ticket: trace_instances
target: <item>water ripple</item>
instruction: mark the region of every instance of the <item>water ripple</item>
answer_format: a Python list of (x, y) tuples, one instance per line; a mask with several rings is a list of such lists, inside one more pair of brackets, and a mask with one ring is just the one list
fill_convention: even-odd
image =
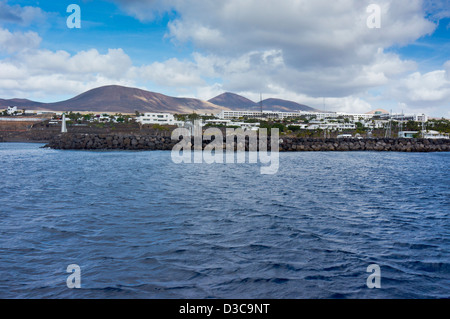
[[(174, 165), (168, 152), (85, 152), (45, 150), (34, 144), (0, 144), (0, 165), (2, 172), (0, 243), (0, 297), (6, 298), (450, 298), (450, 228), (449, 153), (406, 154), (396, 153), (280, 153), (280, 170), (276, 176), (259, 175), (259, 165)], [(82, 272), (82, 290), (73, 290), (66, 288), (66, 266), (74, 263), (80, 265)], [(382, 270), (382, 289), (373, 290), (366, 287), (367, 265), (378, 263)]]

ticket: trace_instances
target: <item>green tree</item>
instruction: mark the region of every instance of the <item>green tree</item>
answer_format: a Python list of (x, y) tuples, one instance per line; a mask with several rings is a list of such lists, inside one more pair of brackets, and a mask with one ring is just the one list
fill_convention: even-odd
[(406, 124), (406, 130), (409, 131), (417, 131), (421, 130), (419, 123), (414, 121), (408, 121)]
[(194, 121), (200, 119), (200, 116), (194, 112), (194, 113), (188, 115), (188, 119), (193, 122)]
[(289, 130), (293, 132), (297, 132), (301, 130), (300, 126), (289, 125), (288, 128)]
[(180, 121), (181, 121), (185, 122), (187, 119), (187, 115), (181, 114), (174, 114), (174, 116), (175, 120)]

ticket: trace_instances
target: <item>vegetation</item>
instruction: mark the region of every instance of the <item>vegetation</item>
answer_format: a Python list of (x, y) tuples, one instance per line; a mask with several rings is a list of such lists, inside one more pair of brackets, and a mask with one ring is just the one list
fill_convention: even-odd
[(187, 119), (187, 115), (183, 114), (174, 114), (174, 116), (175, 120), (180, 121), (186, 121)]
[(256, 119), (245, 119), (244, 122), (247, 123), (260, 123), (260, 121)]
[(200, 120), (200, 119), (204, 121), (218, 118), (212, 114), (210, 115), (200, 115), (194, 112), (195, 113), (187, 114), (174, 114), (174, 116), (175, 120), (180, 121), (187, 122), (185, 121), (190, 121), (192, 122), (196, 120)]
[(77, 122), (79, 118), (83, 117), (82, 116), (79, 112), (75, 113), (74, 114), (71, 110), (67, 115), (67, 118), (72, 122)]
[(290, 125), (289, 127), (288, 125), (288, 130), (292, 131), (293, 132), (297, 132), (301, 130), (301, 127), (300, 126), (296, 126)]
[(265, 128), (269, 130), (273, 128), (278, 128), (279, 130), (279, 132), (284, 132), (287, 130), (284, 124), (280, 123), (276, 123), (272, 122), (262, 121), (260, 124), (260, 128)]
[(163, 131), (169, 131), (169, 127), (158, 124), (153, 124), (152, 127), (152, 129)]
[(205, 121), (208, 120), (216, 119), (217, 118), (213, 115), (204, 115), (200, 117), (203, 118), (201, 119)]
[(422, 127), (421, 128), (421, 123), (413, 121), (408, 121), (405, 126), (405, 130), (408, 131), (421, 131)]
[(436, 120), (430, 120), (427, 124), (427, 128), (430, 129), (438, 131), (442, 133), (450, 133), (450, 120), (447, 120), (443, 118), (444, 119)]
[(197, 120), (201, 119), (200, 115), (199, 115), (195, 113), (191, 113), (193, 114), (189, 114), (187, 117), (188, 120), (192, 122), (196, 120)]

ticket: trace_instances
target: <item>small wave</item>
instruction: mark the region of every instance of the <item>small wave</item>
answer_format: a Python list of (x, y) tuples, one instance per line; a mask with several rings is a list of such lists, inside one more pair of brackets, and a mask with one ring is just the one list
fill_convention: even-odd
[(416, 262), (412, 262), (408, 263), (409, 267), (416, 270), (428, 272), (432, 273), (436, 273), (434, 272), (449, 274), (450, 272), (450, 263), (442, 262), (434, 262), (414, 261)]

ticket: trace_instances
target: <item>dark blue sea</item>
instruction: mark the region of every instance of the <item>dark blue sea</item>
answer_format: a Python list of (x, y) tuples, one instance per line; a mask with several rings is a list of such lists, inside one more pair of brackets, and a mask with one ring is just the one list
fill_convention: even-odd
[[(173, 164), (170, 152), (130, 152), (60, 151), (40, 148), (42, 144), (19, 144), (1, 143), (0, 148), (0, 298), (249, 298), (253, 299), (320, 298), (450, 298), (450, 153), (338, 152), (280, 153), (280, 165), (277, 175), (260, 175), (260, 164)], [(78, 264), (81, 270), (81, 289), (68, 289), (66, 282), (69, 275), (67, 265)], [(381, 288), (369, 289), (367, 266), (379, 264)]]

